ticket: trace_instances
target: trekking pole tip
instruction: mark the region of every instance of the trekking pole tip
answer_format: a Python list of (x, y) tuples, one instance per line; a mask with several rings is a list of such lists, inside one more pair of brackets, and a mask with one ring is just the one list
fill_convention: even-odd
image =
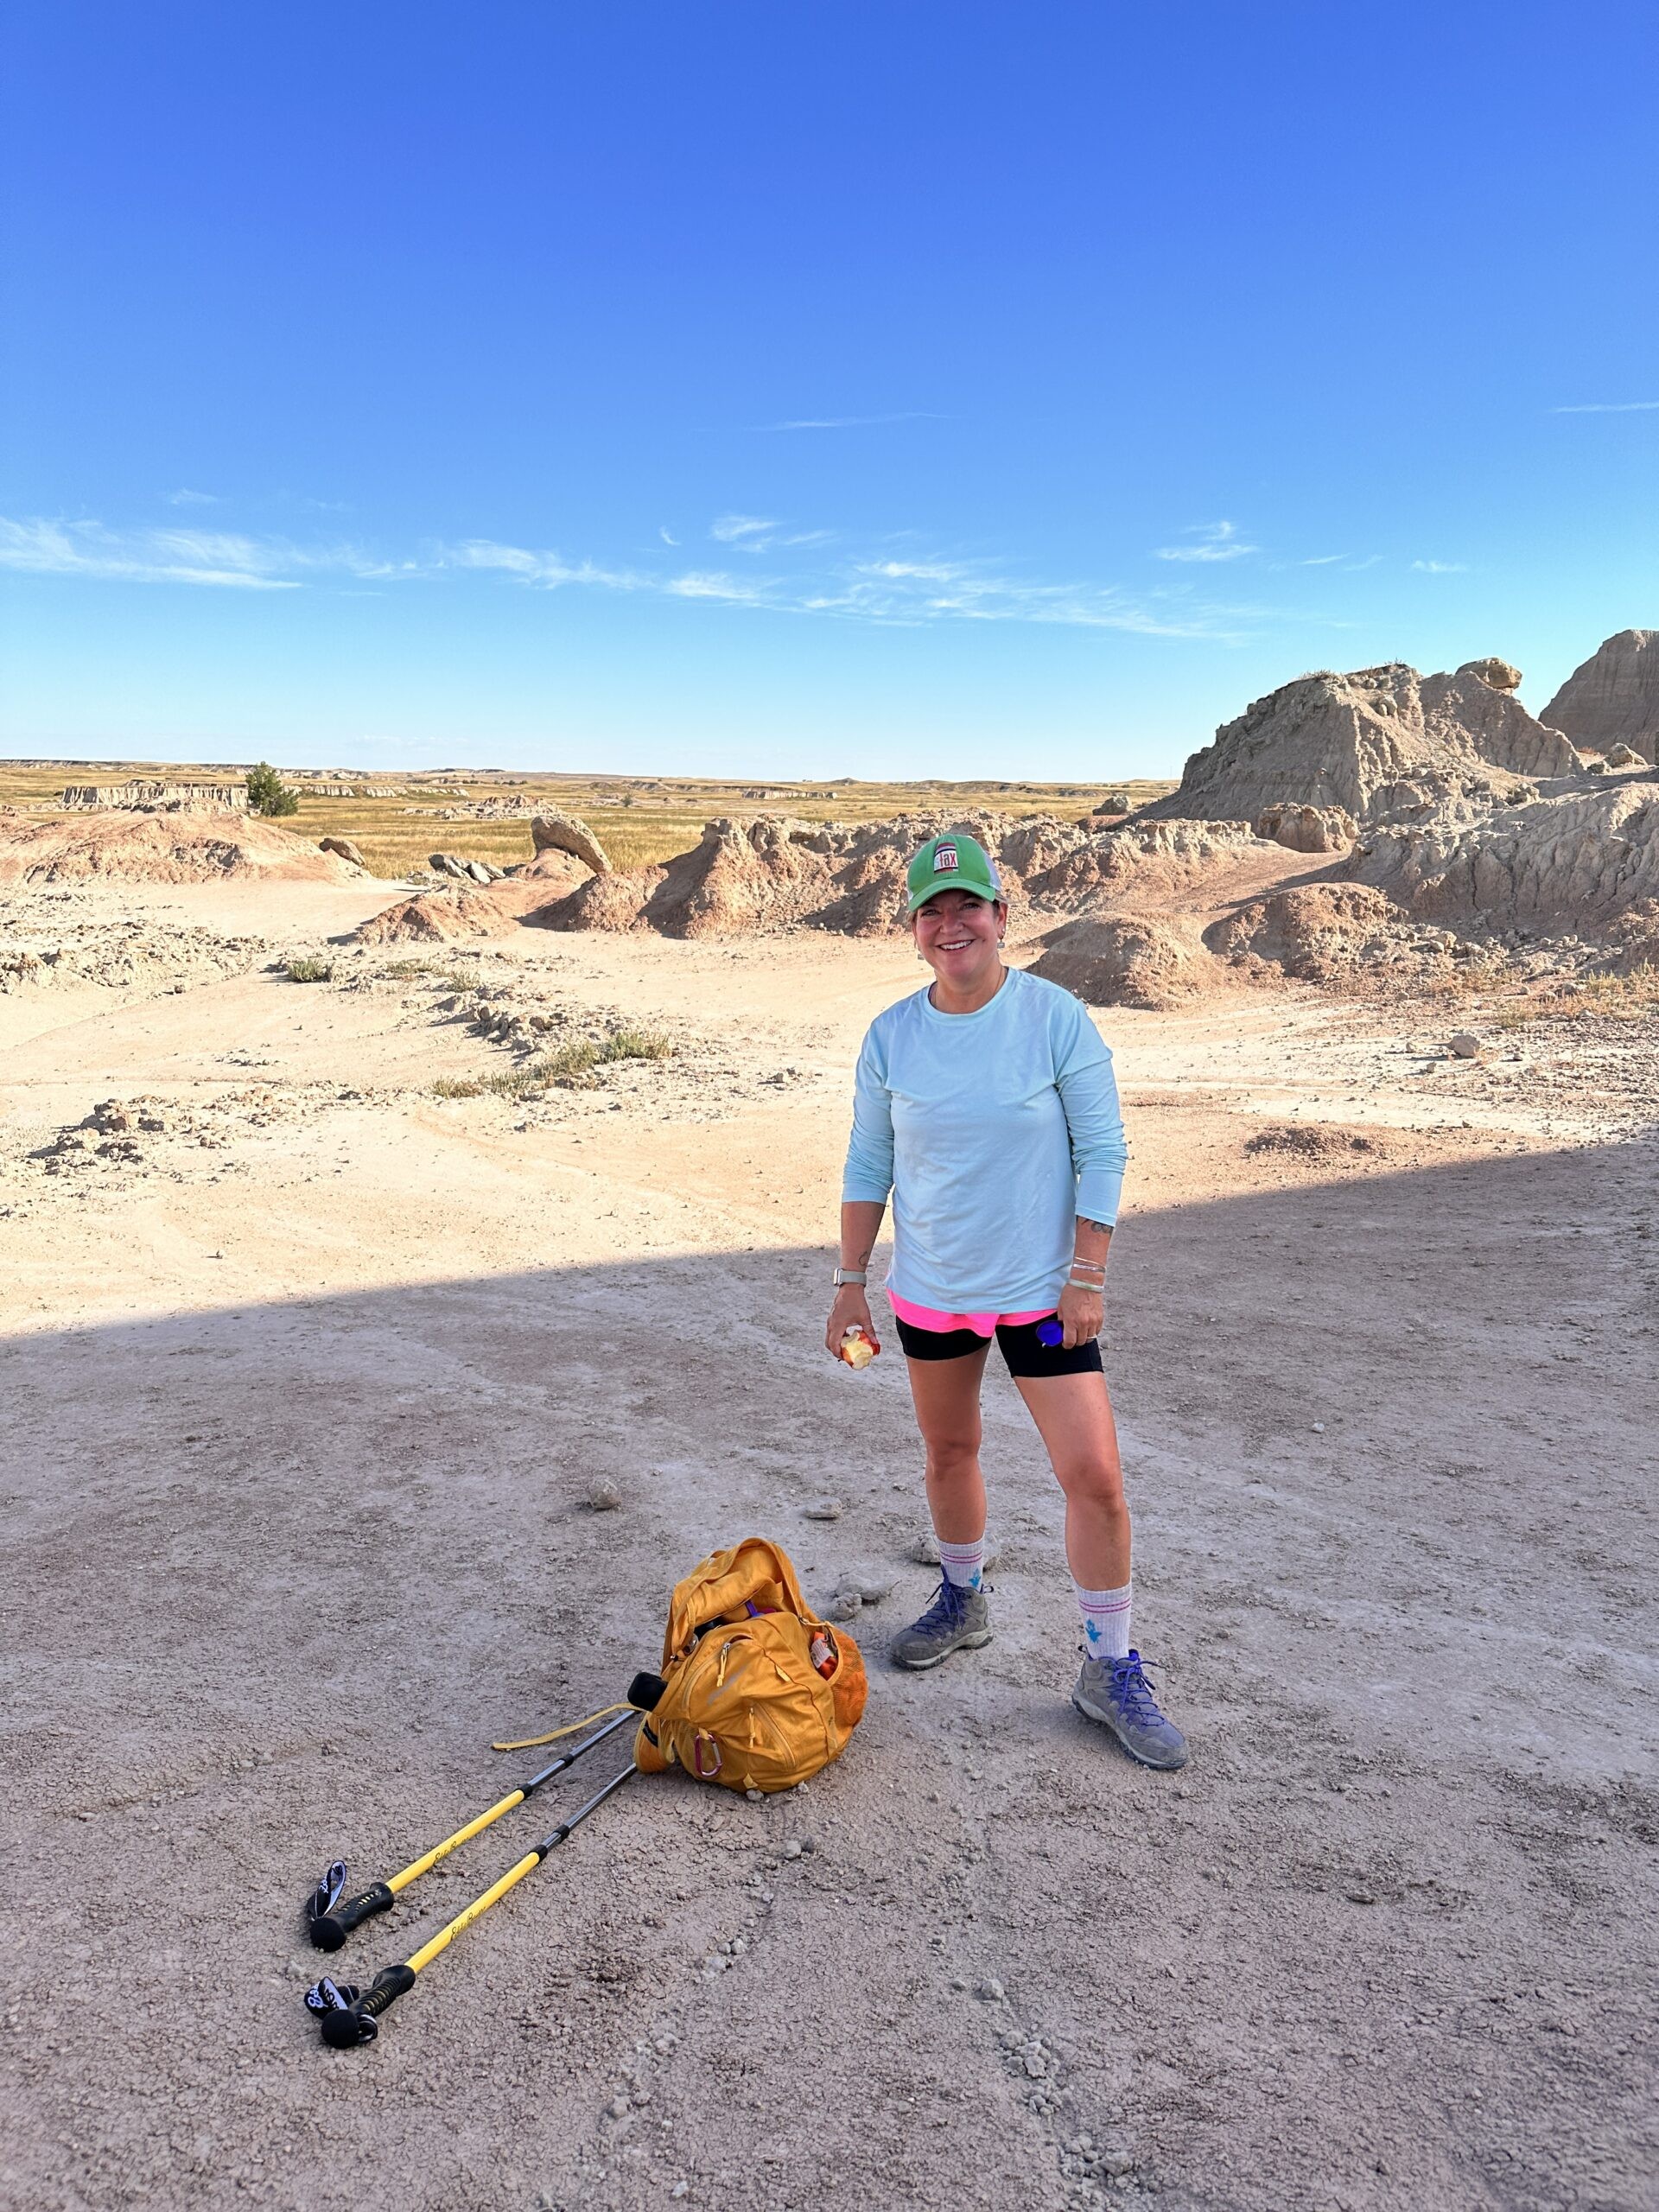
[(324, 2013), (321, 2019), (321, 2038), (326, 2046), (340, 2049), (353, 2048), (374, 2041), (378, 2035), (378, 2023), (373, 2017), (361, 2012), (354, 2007), (344, 2010), (335, 2009)]

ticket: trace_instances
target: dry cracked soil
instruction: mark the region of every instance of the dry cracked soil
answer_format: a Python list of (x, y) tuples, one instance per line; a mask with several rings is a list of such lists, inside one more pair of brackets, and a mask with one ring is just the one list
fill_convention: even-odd
[[(1069, 1708), (1076, 1636), (1055, 1487), (1007, 1382), (987, 1384), (996, 1640), (928, 1676), (893, 1674), (883, 1645), (926, 1595), (918, 1453), (897, 1357), (852, 1376), (820, 1344), (851, 1062), (864, 1023), (920, 977), (904, 944), (799, 938), (728, 944), (569, 936), (406, 963), (337, 944), (386, 888), (100, 887), (62, 977), (0, 995), (0, 1418), (5, 1428), (5, 2202), (22, 2212), (392, 2203), (416, 2212), (877, 2208), (1637, 2212), (1656, 2202), (1654, 2111), (1656, 1196), (1652, 1025), (1450, 1066), (1444, 1016), (1290, 993), (1182, 1015), (1107, 1014), (1135, 1153), (1111, 1281), (1107, 1344), (1137, 1521), (1138, 1638), (1194, 1752), (1179, 1777), (1137, 1770)], [(528, 1770), (488, 1748), (601, 1707), (658, 1655), (669, 1587), (702, 1553), (753, 1530), (783, 1541), (820, 1597), (851, 1568), (895, 1587), (853, 1624), (872, 1662), (869, 1711), (843, 1760), (801, 1791), (760, 1803), (668, 1777), (635, 1782), (428, 1971), (364, 2051), (325, 2051), (301, 1999), (321, 1962), (359, 1980), (411, 1948), (579, 1798), (582, 1770), (459, 1853), (327, 1963), (303, 1941), (302, 1894), (337, 1852), (364, 1880), (397, 1866)], [(676, 1046), (543, 1088), (446, 1096), (524, 1063), (477, 1018), (480, 987), (566, 1035), (626, 1020)], [(181, 949), (172, 965), (92, 957), (96, 916)], [(290, 982), (293, 953), (334, 963), (327, 981)]]

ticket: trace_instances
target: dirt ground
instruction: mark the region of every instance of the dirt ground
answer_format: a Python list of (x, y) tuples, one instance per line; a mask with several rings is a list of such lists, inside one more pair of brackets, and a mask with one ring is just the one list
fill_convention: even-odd
[[(852, 1055), (870, 1015), (922, 979), (906, 947), (821, 938), (701, 945), (533, 933), (474, 963), (485, 983), (664, 1029), (676, 1054), (601, 1070), (589, 1088), (442, 1100), (430, 1087), (512, 1064), (456, 1011), (454, 978), (340, 951), (332, 982), (296, 984), (269, 963), (340, 935), (388, 899), (385, 885), (77, 891), (180, 957), (0, 995), (0, 1415), (5, 1433), (5, 2202), (24, 2212), (162, 2207), (651, 2208), (1166, 2208), (1193, 2212), (1654, 2206), (1655, 1475), (1659, 1459), (1655, 1034), (1633, 1024), (1592, 1051), (1499, 1036), (1479, 1063), (1446, 1061), (1446, 1019), (1287, 994), (1175, 1015), (1109, 1014), (1135, 1154), (1109, 1290), (1108, 1355), (1136, 1515), (1137, 1638), (1194, 1754), (1177, 1777), (1135, 1769), (1067, 1705), (1077, 1643), (1055, 1488), (1007, 1380), (987, 1385), (996, 1641), (919, 1678), (886, 1667), (886, 1640), (928, 1597), (918, 1453), (896, 1353), (854, 1376), (820, 1346)], [(488, 1748), (605, 1705), (658, 1652), (668, 1588), (707, 1549), (753, 1530), (783, 1541), (820, 1598), (852, 1567), (897, 1581), (853, 1626), (873, 1662), (869, 1713), (839, 1767), (764, 1805), (665, 1777), (635, 1783), (429, 1971), (365, 2051), (324, 2051), (301, 1998), (321, 1963), (302, 1938), (302, 1894), (335, 1853), (365, 1881), (391, 1870), (531, 1769)], [(582, 1796), (582, 1770), (451, 1859), (329, 1964), (356, 1980), (404, 1955)], [(126, 1123), (61, 1135), (112, 1099)], [(35, 930), (51, 912), (21, 893), (5, 911)]]

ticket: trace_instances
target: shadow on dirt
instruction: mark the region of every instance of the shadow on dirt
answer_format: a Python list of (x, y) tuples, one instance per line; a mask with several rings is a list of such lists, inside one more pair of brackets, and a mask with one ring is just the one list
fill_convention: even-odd
[[(1053, 2208), (1103, 2201), (1105, 2145), (1179, 2207), (1548, 2202), (1594, 2173), (1603, 2205), (1633, 2206), (1653, 2160), (1642, 2129), (1637, 1981), (1654, 1836), (1651, 1625), (1656, 1154), (1633, 1147), (1365, 1175), (1133, 1216), (1115, 1254), (1110, 1357), (1137, 1510), (1139, 1628), (1196, 1754), (1179, 1783), (1129, 1768), (1064, 1702), (1075, 1636), (1053, 1486), (1006, 1382), (987, 1389), (998, 1641), (936, 1677), (875, 1676), (870, 1713), (846, 1760), (807, 1796), (758, 1806), (674, 1780), (639, 1786), (435, 1968), (372, 2053), (322, 2055), (303, 2016), (300, 1893), (338, 1848), (364, 1879), (389, 1870), (518, 1773), (486, 1746), (590, 1711), (657, 1656), (669, 1586), (705, 1549), (753, 1528), (779, 1536), (820, 1596), (851, 1563), (892, 1568), (899, 1591), (856, 1627), (874, 1657), (929, 1581), (906, 1555), (920, 1524), (916, 1451), (897, 1357), (855, 1378), (822, 1352), (823, 1252), (795, 1249), (460, 1281), (14, 1338), (0, 1346), (10, 1473), (5, 1541), (13, 1667), (6, 1765), (18, 1784), (13, 2000), (29, 2025), (9, 2158), (21, 2203), (353, 2204), (378, 2177), (406, 2207), (657, 2204), (683, 2179), (691, 2203), (932, 2205), (954, 2129), (975, 2134), (983, 2204)], [(470, 1847), (347, 1955), (365, 1980), (510, 1862), (526, 1828)], [(583, 1503), (601, 1477), (622, 1490), (616, 1512)], [(844, 1502), (838, 1522), (802, 1518), (825, 1491)]]

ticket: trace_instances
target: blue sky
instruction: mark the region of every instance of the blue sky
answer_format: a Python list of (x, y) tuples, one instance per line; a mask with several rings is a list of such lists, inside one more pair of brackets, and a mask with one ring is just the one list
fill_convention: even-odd
[(1428, 669), (1497, 652), (1520, 664), (1533, 706), (1609, 632), (1659, 623), (1659, 289), (1653, 282), (1659, 30), (1649, 5), (1304, 5), (718, 4), (283, 5), (12, 0), (0, 117), (6, 234), (0, 317), (0, 750), (384, 766), (465, 763), (696, 773), (1085, 777), (1167, 772), (1251, 698), (1308, 668), (1403, 658)]

